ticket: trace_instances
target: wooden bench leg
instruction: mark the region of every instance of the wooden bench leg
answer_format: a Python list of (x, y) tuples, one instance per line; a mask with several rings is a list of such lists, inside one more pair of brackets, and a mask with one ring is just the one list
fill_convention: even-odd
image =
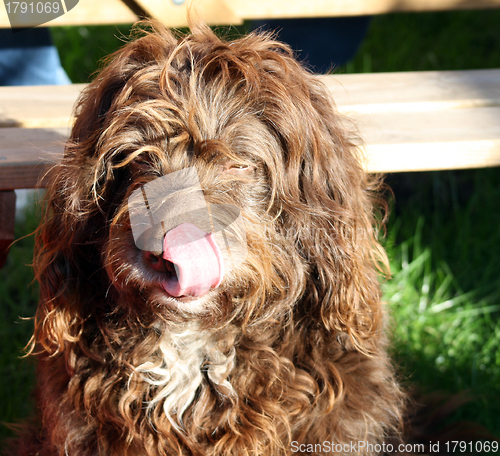
[(14, 240), (15, 218), (15, 208), (16, 196), (14, 190), (8, 191), (0, 191), (0, 269), (3, 267), (7, 258), (8, 251), (11, 244)]

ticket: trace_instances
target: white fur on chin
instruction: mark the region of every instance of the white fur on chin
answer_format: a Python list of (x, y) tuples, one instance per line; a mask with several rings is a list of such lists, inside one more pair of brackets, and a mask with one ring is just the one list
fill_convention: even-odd
[(228, 377), (235, 365), (235, 347), (230, 347), (228, 353), (223, 353), (214, 338), (212, 333), (202, 330), (196, 325), (192, 325), (181, 332), (166, 332), (162, 335), (157, 351), (153, 354), (152, 359), (138, 366), (130, 379), (139, 373), (144, 381), (151, 386), (153, 398), (146, 404), (151, 411), (160, 401), (167, 418), (176, 429), (182, 429), (182, 417), (195, 398), (197, 391), (203, 383), (210, 382), (222, 393), (228, 397), (235, 397), (236, 393), (229, 381)]

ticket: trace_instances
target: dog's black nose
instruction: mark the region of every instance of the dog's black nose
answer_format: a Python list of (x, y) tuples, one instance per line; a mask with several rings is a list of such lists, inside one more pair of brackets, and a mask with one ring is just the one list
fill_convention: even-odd
[(164, 273), (168, 275), (176, 277), (176, 272), (175, 267), (173, 263), (164, 259), (161, 254), (157, 255), (151, 252), (144, 252), (144, 257), (146, 262), (153, 270)]

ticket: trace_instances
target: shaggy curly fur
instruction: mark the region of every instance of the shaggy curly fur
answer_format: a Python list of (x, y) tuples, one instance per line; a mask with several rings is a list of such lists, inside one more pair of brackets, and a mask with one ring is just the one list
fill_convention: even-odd
[[(358, 150), (322, 84), (295, 61), (288, 47), (265, 35), (253, 34), (231, 42), (218, 38), (207, 26), (193, 26), (191, 33), (179, 39), (156, 23), (152, 28), (114, 54), (107, 65), (81, 95), (76, 111), (76, 121), (61, 164), (53, 170), (44, 217), (37, 234), (35, 269), (41, 292), (32, 349), (38, 356), (40, 428), (31, 442), (27, 438), (19, 454), (43, 456), (288, 455), (301, 444), (299, 454), (312, 454), (303, 444), (367, 442), (371, 445), (399, 440), (403, 399), (387, 355), (378, 277), (388, 263), (377, 239), (374, 209), (377, 186), (360, 168)], [(207, 203), (237, 205), (244, 221), (248, 250), (245, 262), (227, 271), (221, 284), (201, 297), (172, 297), (159, 286), (164, 269), (154, 267), (154, 260), (135, 246), (126, 202), (133, 191), (154, 179), (188, 167), (196, 168)], [(317, 445), (313, 454), (323, 454)]]

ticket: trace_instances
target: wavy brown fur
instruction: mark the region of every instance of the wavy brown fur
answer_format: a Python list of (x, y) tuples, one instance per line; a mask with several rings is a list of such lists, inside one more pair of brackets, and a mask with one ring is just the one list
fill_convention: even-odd
[[(54, 168), (47, 196), (47, 207), (37, 235), (35, 270), (41, 289), (32, 349), (38, 356), (40, 426), (35, 444), (26, 440), (21, 455), (53, 456), (292, 455), (292, 443), (396, 442), (399, 438), (403, 398), (387, 356), (378, 277), (387, 260), (377, 241), (373, 208), (376, 185), (360, 168), (358, 151), (322, 85), (295, 61), (288, 47), (265, 35), (253, 34), (232, 42), (222, 41), (205, 26), (194, 26), (190, 34), (179, 39), (156, 23), (151, 30), (113, 55), (108, 64), (82, 94), (76, 110), (77, 118), (61, 164)], [(244, 218), (249, 254), (243, 264), (227, 274), (221, 285), (202, 299), (202, 309), (190, 310), (159, 291), (156, 277), (133, 242), (126, 202), (131, 192), (152, 179), (189, 166), (196, 167), (207, 202), (237, 204)], [(172, 380), (155, 372), (173, 352), (185, 370)]]

